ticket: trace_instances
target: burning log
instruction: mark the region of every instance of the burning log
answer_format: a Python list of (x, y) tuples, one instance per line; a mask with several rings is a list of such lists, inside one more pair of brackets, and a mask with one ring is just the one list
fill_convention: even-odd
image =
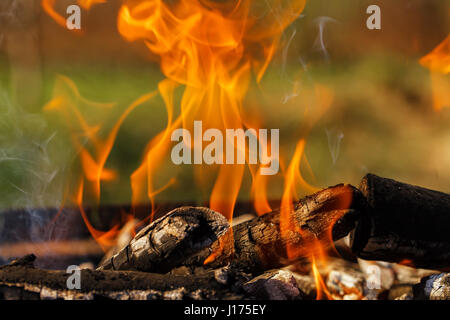
[[(365, 199), (357, 189), (349, 185), (341, 184), (321, 191), (306, 197), (298, 202), (291, 213), (291, 218), (299, 232), (292, 230), (285, 234), (280, 231), (280, 220), (281, 216), (279, 210), (269, 213), (245, 222), (233, 227), (233, 242), (225, 241), (218, 241), (184, 263), (188, 265), (201, 265), (212, 253), (218, 253), (214, 260), (209, 266), (213, 268), (225, 265), (231, 261), (248, 270), (256, 272), (277, 268), (289, 264), (310, 254), (310, 246), (318, 241), (325, 247), (332, 245), (332, 241), (345, 237), (355, 226), (356, 222), (366, 206)], [(288, 257), (286, 250), (287, 244), (304, 249), (304, 254), (292, 259)]]
[(431, 268), (443, 268), (450, 267), (450, 195), (445, 193), (427, 189), (368, 174), (363, 178), (360, 187), (370, 206), (369, 215), (363, 216), (352, 236), (351, 243), (352, 249), (360, 258), (368, 260), (379, 260), (392, 262), (411, 261), (416, 267)]
[(102, 259), (99, 264), (100, 265), (106, 264), (110, 261), (112, 257), (118, 253), (128, 245), (132, 239), (133, 230), (138, 223), (138, 219), (132, 219), (126, 223), (121, 229), (117, 235), (116, 244), (105, 253)]
[(234, 292), (232, 287), (216, 280), (217, 270), (208, 270), (191, 275), (182, 275), (145, 273), (136, 271), (90, 270), (86, 269), (80, 271), (80, 289), (68, 289), (67, 282), (70, 275), (63, 271), (55, 271), (36, 269), (33, 264), (35, 256), (29, 255), (6, 266), (0, 267), (0, 300), (4, 299), (45, 300), (43, 299), (88, 300), (98, 299), (145, 300), (164, 299), (168, 300), (195, 299), (234, 299), (243, 297), (239, 292)]
[[(234, 243), (223, 240), (229, 238), (227, 221), (219, 214), (205, 208), (186, 207), (177, 209), (157, 220), (138, 233), (128, 246), (98, 268), (102, 270), (136, 270), (163, 273), (181, 265), (190, 266), (203, 266), (204, 261), (214, 252), (221, 252), (209, 267), (216, 268), (227, 265), (231, 261), (254, 272), (275, 268), (293, 262), (286, 256), (286, 244), (292, 244), (306, 249), (308, 245), (318, 240), (329, 246), (332, 242), (329, 238), (340, 239), (349, 233), (354, 227), (360, 212), (349, 208), (365, 208), (365, 200), (357, 189), (348, 185), (337, 185), (302, 199), (295, 207), (291, 217), (302, 233), (292, 231), (283, 236), (280, 230), (280, 211), (275, 211), (242, 223), (233, 228)], [(214, 241), (224, 234), (228, 235), (219, 240)]]
[(187, 258), (192, 255), (209, 246), (229, 229), (228, 221), (220, 214), (209, 209), (200, 207), (182, 207), (172, 211), (165, 216), (158, 219), (140, 231), (132, 240), (129, 244), (110, 259), (100, 266), (98, 270), (134, 270), (163, 273), (167, 272), (179, 265)]

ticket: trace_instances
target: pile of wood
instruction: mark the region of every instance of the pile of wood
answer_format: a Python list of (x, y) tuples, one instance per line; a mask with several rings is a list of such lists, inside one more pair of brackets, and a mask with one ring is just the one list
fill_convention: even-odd
[[(33, 264), (34, 256), (27, 256), (0, 268), (0, 298), (25, 299), (94, 299), (99, 297), (118, 299), (314, 299), (317, 294), (332, 299), (450, 299), (450, 276), (444, 272), (450, 270), (450, 195), (369, 174), (363, 178), (359, 188), (343, 184), (328, 188), (302, 199), (295, 205), (288, 218), (291, 224), (288, 230), (282, 230), (281, 211), (277, 210), (230, 227), (221, 214), (203, 207), (182, 207), (174, 210), (145, 227), (124, 247), (109, 255), (96, 270), (81, 270), (81, 289), (67, 290), (67, 274), (63, 271), (38, 270)], [(317, 288), (309, 257), (317, 243), (324, 249), (329, 248), (329, 255), (335, 256), (319, 269), (324, 278), (323, 287)], [(333, 246), (342, 243), (343, 238), (349, 238), (348, 255), (339, 258)], [(286, 247), (295, 248), (296, 255), (287, 254)], [(397, 263), (407, 263), (415, 267), (410, 269)], [(374, 269), (376, 280), (373, 284)]]

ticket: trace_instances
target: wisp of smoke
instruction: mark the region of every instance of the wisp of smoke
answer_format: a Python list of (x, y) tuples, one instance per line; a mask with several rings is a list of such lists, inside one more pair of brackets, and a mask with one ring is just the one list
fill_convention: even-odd
[(315, 24), (317, 24), (318, 28), (318, 34), (313, 47), (316, 50), (320, 51), (323, 55), (326, 61), (329, 61), (329, 54), (325, 44), (324, 35), (325, 29), (328, 23), (337, 23), (338, 21), (330, 17), (322, 16), (323, 17), (319, 17), (314, 20)]
[(21, 232), (25, 229), (28, 233), (14, 235), (15, 240), (21, 240), (38, 241), (47, 240), (51, 237), (50, 230), (46, 231), (46, 226), (50, 224), (51, 219), (50, 215), (43, 215), (42, 211), (36, 208), (58, 207), (61, 203), (63, 196), (64, 176), (66, 161), (51, 156), (53, 145), (57, 137), (56, 132), (50, 132), (45, 119), (41, 115), (28, 113), (13, 104), (5, 90), (0, 89), (0, 191), (2, 195), (0, 205), (2, 209), (0, 213), (0, 243), (11, 239), (6, 239), (7, 235), (11, 235), (12, 230), (6, 230), (4, 209), (18, 208), (23, 214), (14, 217), (17, 226), (25, 226), (20, 228)]

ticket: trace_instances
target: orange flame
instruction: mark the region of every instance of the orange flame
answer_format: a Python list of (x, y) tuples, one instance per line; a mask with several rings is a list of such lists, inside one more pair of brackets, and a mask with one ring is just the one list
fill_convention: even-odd
[(112, 108), (113, 104), (103, 104), (90, 102), (82, 97), (73, 81), (63, 76), (58, 76), (56, 81), (52, 100), (44, 107), (44, 111), (49, 111), (58, 112), (62, 116), (70, 131), (72, 141), (75, 147), (75, 152), (79, 152), (83, 176), (76, 192), (76, 202), (82, 214), (84, 220), (93, 237), (98, 241), (102, 248), (106, 248), (113, 245), (113, 240), (118, 231), (118, 226), (113, 227), (109, 232), (104, 232), (96, 230), (90, 223), (82, 207), (86, 186), (85, 182), (89, 182), (91, 193), (97, 203), (100, 203), (101, 187), (102, 181), (108, 181), (116, 179), (117, 174), (113, 169), (104, 168), (113, 147), (116, 138), (121, 126), (131, 112), (136, 108), (152, 99), (156, 94), (156, 92), (149, 93), (139, 98), (135, 101), (124, 111), (108, 133), (104, 139), (100, 137), (102, 126), (102, 120), (93, 121), (86, 118), (81, 110), (85, 108), (90, 109), (104, 109), (108, 110)]
[[(161, 69), (170, 85), (160, 87), (160, 92), (164, 99), (168, 115), (167, 128), (149, 143), (143, 164), (132, 174), (133, 204), (145, 200), (145, 196), (154, 202), (153, 179), (167, 152), (170, 145), (170, 135), (173, 130), (181, 126), (191, 132), (194, 120), (202, 120), (204, 130), (215, 128), (223, 132), (227, 129), (244, 129), (245, 125), (241, 117), (243, 99), (246, 93), (252, 68), (257, 75), (257, 80), (261, 79), (272, 57), (282, 32), (286, 26), (296, 19), (303, 9), (305, 1), (274, 1), (274, 7), (284, 11), (276, 18), (269, 14), (265, 20), (264, 28), (260, 28), (263, 22), (252, 18), (251, 13), (253, 1), (245, 0), (229, 3), (223, 3), (207, 0), (182, 0), (170, 3), (161, 0), (129, 1), (120, 10), (118, 20), (118, 28), (121, 35), (129, 41), (143, 40), (150, 51), (160, 56)], [(226, 165), (219, 166), (217, 178), (210, 197), (210, 207), (231, 220), (244, 172), (244, 164)], [(173, 120), (173, 88), (178, 85), (184, 85), (184, 92), (181, 104), (181, 114), (177, 119)], [(263, 203), (262, 208), (268, 209), (267, 203)], [(236, 148), (235, 153), (244, 152)]]
[(41, 3), (42, 7), (44, 10), (56, 23), (65, 28), (66, 26), (66, 18), (64, 17), (59, 13), (55, 10), (55, 6), (56, 0), (42, 0)]
[(76, 197), (76, 201), (84, 222), (92, 236), (94, 238), (104, 251), (108, 250), (110, 248), (115, 245), (116, 238), (119, 232), (119, 226), (117, 225), (112, 228), (108, 231), (104, 232), (100, 231), (93, 227), (84, 209), (83, 202), (83, 198), (84, 182), (85, 181), (81, 180)]
[[(316, 292), (316, 300), (322, 300), (326, 297), (327, 300), (334, 300), (331, 293), (329, 291), (320, 273), (318, 268), (317, 263), (315, 256), (312, 256), (311, 260), (312, 264), (312, 270), (315, 282)], [(325, 260), (320, 261), (323, 263), (324, 261)]]
[(83, 8), (86, 10), (90, 10), (93, 6), (97, 4), (105, 3), (108, 1), (106, 0), (78, 0), (78, 4)]
[(431, 80), (434, 110), (439, 111), (444, 107), (450, 107), (450, 79), (448, 74), (450, 73), (450, 35), (448, 35), (445, 40), (438, 45), (433, 51), (420, 59), (420, 64), (430, 70), (431, 74)]
[[(77, 106), (90, 103), (81, 97), (74, 84), (69, 79), (61, 77), (53, 100), (46, 106), (46, 110), (60, 110), (73, 130), (72, 139), (79, 152), (83, 174), (76, 193), (76, 200), (86, 224), (93, 237), (104, 247), (112, 245), (118, 233), (118, 225), (106, 232), (95, 230), (82, 207), (88, 182), (95, 198), (99, 203), (102, 182), (114, 179), (117, 174), (105, 166), (121, 126), (129, 114), (138, 106), (148, 101), (158, 93), (163, 99), (167, 114), (166, 128), (151, 139), (146, 148), (142, 162), (131, 176), (132, 203), (134, 207), (143, 202), (151, 202), (150, 222), (155, 214), (155, 196), (175, 183), (173, 177), (160, 187), (156, 181), (172, 144), (171, 135), (174, 130), (180, 128), (194, 132), (194, 121), (201, 120), (203, 130), (214, 129), (224, 132), (228, 129), (241, 130), (258, 128), (246, 124), (243, 113), (244, 99), (247, 93), (252, 73), (258, 82), (262, 79), (279, 45), (283, 30), (299, 16), (305, 6), (305, 0), (272, 0), (272, 13), (260, 18), (253, 18), (257, 1), (247, 0), (224, 2), (209, 0), (181, 0), (175, 1), (151, 0), (128, 0), (120, 8), (117, 24), (119, 32), (127, 41), (143, 41), (151, 53), (159, 56), (161, 69), (166, 79), (160, 82), (157, 91), (143, 96), (130, 105), (103, 140), (99, 135), (103, 123), (92, 124), (85, 119)], [(230, 222), (247, 164), (253, 177), (252, 190), (256, 212), (260, 215), (271, 210), (267, 197), (267, 177), (260, 174), (263, 165), (256, 169), (250, 164), (245, 150), (228, 140), (234, 145), (233, 158), (245, 158), (245, 163), (223, 164), (228, 155), (220, 154), (222, 161), (214, 166), (217, 174), (210, 196), (210, 208), (222, 213)], [(284, 193), (282, 197), (280, 230), (283, 237), (294, 231), (310, 238), (303, 230), (299, 230), (291, 220), (291, 213), (300, 188), (305, 192), (314, 192), (318, 189), (307, 183), (300, 170), (302, 164), (311, 172), (305, 153), (306, 138), (311, 128), (333, 101), (333, 94), (325, 87), (315, 86), (312, 94), (314, 105), (306, 114), (307, 123), (302, 130), (294, 155), (285, 173)], [(290, 259), (305, 255), (311, 258), (318, 291), (318, 298), (328, 294), (316, 266), (324, 260), (321, 244), (312, 239), (311, 246), (300, 248), (287, 244), (287, 254)], [(196, 156), (202, 156), (202, 138), (194, 135), (193, 139), (186, 137), (183, 141), (193, 151), (195, 163)], [(47, 13), (60, 24), (66, 24), (54, 9), (55, 0), (43, 0), (42, 4)], [(233, 239), (231, 230), (220, 242), (220, 249), (212, 254), (204, 263), (211, 262)], [(184, 90), (179, 108), (181, 112), (178, 116), (174, 90), (180, 87)], [(78, 1), (86, 9), (105, 1)], [(268, 144), (257, 137), (263, 148), (270, 148)]]
[[(307, 230), (303, 230), (294, 222), (292, 214), (294, 211), (294, 201), (298, 200), (298, 192), (300, 189), (309, 193), (313, 193), (319, 191), (319, 189), (309, 184), (304, 178), (300, 169), (303, 161), (308, 171), (312, 171), (305, 155), (306, 138), (303, 138), (298, 142), (293, 156), (285, 173), (284, 188), (280, 209), (280, 231), (282, 238), (289, 239), (292, 233), (299, 233), (304, 240), (301, 246), (288, 242), (286, 245), (286, 255), (289, 260), (293, 260), (299, 257), (306, 257), (310, 260), (315, 281), (317, 294), (316, 299), (333, 299), (318, 269), (318, 265), (326, 265), (326, 257), (324, 246), (333, 246), (332, 231), (332, 226), (341, 217), (334, 217), (334, 221), (330, 221), (329, 231), (327, 229), (326, 239), (318, 239)], [(334, 97), (333, 93), (330, 89), (316, 84), (313, 91), (313, 97), (315, 104), (312, 111), (307, 109), (306, 116), (307, 120), (306, 125), (302, 132), (303, 136), (307, 136), (309, 131), (331, 105)], [(341, 199), (340, 207), (344, 208), (350, 205), (349, 199)]]
[(253, 175), (252, 191), (254, 199), (254, 206), (255, 210), (258, 215), (262, 215), (267, 213), (271, 211), (272, 209), (268, 201), (267, 192), (268, 176), (264, 175), (260, 173), (261, 168), (259, 168), (257, 173)]
[[(101, 181), (108, 181), (116, 178), (116, 174), (113, 170), (105, 169), (106, 162), (112, 149), (119, 130), (121, 126), (129, 114), (138, 106), (146, 102), (155, 96), (156, 92), (149, 93), (141, 97), (131, 104), (121, 115), (105, 139), (98, 138), (98, 134), (101, 124), (89, 125), (87, 121), (83, 116), (79, 108), (79, 104), (85, 104), (91, 107), (104, 108), (111, 108), (113, 104), (103, 104), (93, 103), (81, 97), (75, 84), (69, 79), (63, 76), (59, 76), (55, 86), (53, 99), (44, 107), (44, 111), (58, 110), (62, 113), (67, 123), (71, 128), (73, 142), (78, 149), (80, 153), (81, 162), (85, 178), (89, 181), (93, 183), (96, 199), (100, 201), (100, 189)], [(90, 152), (83, 141), (86, 137), (92, 146), (95, 152)]]
[[(281, 202), (280, 213), (280, 230), (282, 238), (289, 238), (288, 234), (292, 232), (301, 234), (306, 236), (303, 230), (298, 228), (292, 218), (292, 213), (294, 210), (294, 201), (297, 200), (297, 188), (300, 184), (303, 188), (312, 192), (318, 191), (316, 188), (308, 184), (303, 178), (300, 172), (300, 164), (301, 160), (304, 155), (305, 140), (301, 139), (298, 143), (293, 157), (285, 175), (285, 184), (284, 191)], [(287, 244), (286, 250), (288, 259), (294, 259), (305, 254), (305, 248), (295, 246), (291, 244)]]

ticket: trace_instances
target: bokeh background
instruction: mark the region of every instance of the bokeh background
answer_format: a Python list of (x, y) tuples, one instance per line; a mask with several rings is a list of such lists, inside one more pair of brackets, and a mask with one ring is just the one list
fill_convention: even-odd
[[(253, 84), (246, 100), (246, 106), (257, 107), (263, 116), (263, 128), (280, 128), (281, 155), (289, 161), (305, 123), (305, 107), (314, 108), (314, 103), (305, 98), (314, 84), (320, 84), (333, 92), (332, 104), (312, 128), (307, 138), (305, 153), (312, 170), (302, 169), (305, 179), (318, 188), (344, 182), (357, 185), (364, 174), (369, 172), (450, 193), (450, 107), (437, 112), (433, 108), (429, 70), (419, 64), (419, 60), (446, 38), (450, 30), (450, 0), (339, 0), (311, 0), (298, 20), (285, 31), (282, 46), (275, 56), (260, 86)], [(164, 77), (159, 68), (157, 59), (140, 43), (127, 43), (117, 32), (116, 22), (120, 1), (109, 1), (82, 12), (82, 34), (73, 33), (59, 26), (40, 9), (39, 0), (2, 0), (0, 7), (0, 207), (57, 207), (62, 203), (67, 185), (78, 170), (77, 150), (71, 143), (67, 128), (60, 117), (42, 111), (43, 106), (50, 101), (57, 75), (64, 75), (75, 83), (82, 97), (90, 101), (115, 104), (111, 109), (85, 109), (86, 117), (101, 118), (103, 123), (100, 134), (107, 134), (120, 115), (133, 100), (153, 90)], [(103, 184), (101, 204), (128, 204), (131, 198), (129, 175), (140, 165), (147, 142), (165, 128), (167, 115), (161, 98), (156, 98), (133, 111), (122, 126), (106, 166), (119, 172), (117, 179)], [(207, 202), (213, 181), (196, 187), (191, 166), (173, 166), (169, 159), (156, 178), (156, 184), (162, 186), (173, 176), (177, 183), (156, 197), (160, 202)], [(382, 30), (366, 29), (366, 7), (374, 3), (381, 7)], [(269, 198), (276, 200), (282, 196), (282, 174), (269, 179)], [(246, 172), (239, 200), (250, 201), (251, 176)], [(71, 1), (57, 1), (56, 9), (63, 13)]]

